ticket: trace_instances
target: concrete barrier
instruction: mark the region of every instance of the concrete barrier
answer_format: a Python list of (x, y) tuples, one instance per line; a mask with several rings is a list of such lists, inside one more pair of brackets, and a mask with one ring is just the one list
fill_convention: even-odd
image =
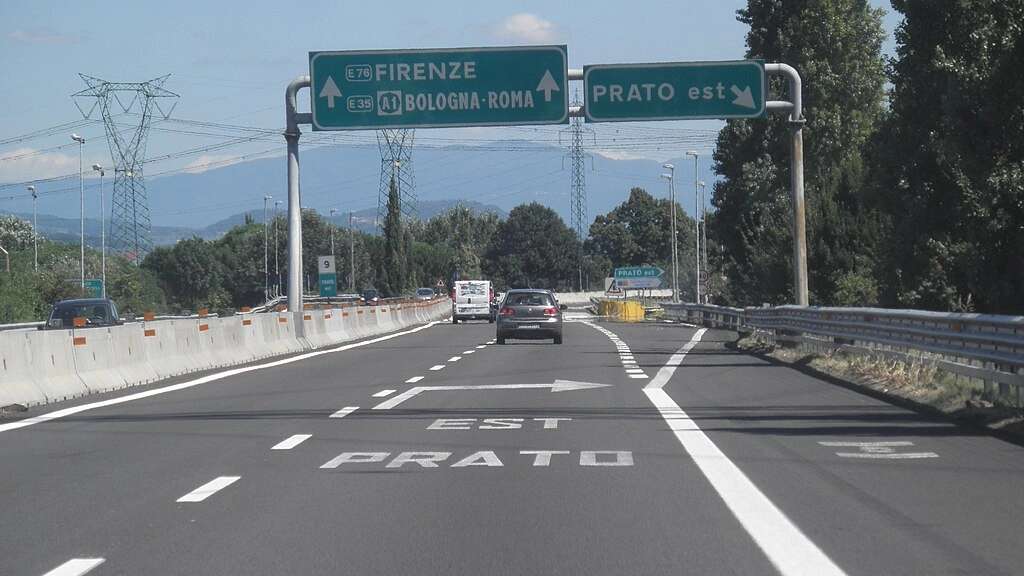
[(451, 313), (447, 298), (421, 302), (395, 301), (376, 306), (343, 306), (339, 308), (308, 309), (296, 314), (282, 310), (260, 314), (247, 313), (223, 318), (202, 315), (194, 317), (156, 320), (149, 314), (140, 322), (105, 328), (81, 328), (58, 330), (0, 330), (0, 406), (15, 404), (33, 406), (155, 381), (196, 371), (238, 364), (272, 356), (331, 346), (378, 335), (442, 318)]

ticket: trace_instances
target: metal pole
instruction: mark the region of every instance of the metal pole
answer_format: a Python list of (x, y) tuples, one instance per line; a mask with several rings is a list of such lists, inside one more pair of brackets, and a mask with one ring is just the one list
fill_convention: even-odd
[(671, 275), (672, 303), (679, 303), (678, 274), (677, 241), (676, 206), (674, 187), (674, 165), (670, 164), (664, 164), (663, 167), (671, 170), (669, 175), (661, 175), (669, 180), (670, 204), (670, 223)]
[[(706, 186), (705, 182), (701, 181), (699, 183), (701, 191), (700, 197), (701, 211), (701, 223), (703, 258), (702, 256), (703, 268), (706, 275), (710, 276), (707, 253), (707, 249), (708, 245), (706, 231), (707, 226), (706, 217), (706, 213), (705, 190)], [(705, 293), (705, 301), (707, 301), (707, 296)]]
[(268, 254), (268, 239), (269, 239), (267, 215), (267, 200), (272, 199), (272, 196), (266, 195), (263, 198), (263, 214), (264, 236), (265, 243), (264, 272), (264, 300), (265, 302), (269, 301), (269, 277)]
[(33, 236), (34, 258), (34, 270), (38, 272), (38, 255), (37, 240), (38, 236), (36, 214), (36, 200), (37, 196), (35, 186), (28, 186), (28, 191), (30, 192), (33, 199)]
[(696, 303), (701, 303), (700, 286), (700, 273), (701, 269), (700, 262), (700, 217), (699, 213), (698, 158), (699, 154), (695, 151), (688, 151), (686, 154), (694, 157), (695, 167), (695, 208), (694, 219), (696, 224), (695, 235), (695, 261), (696, 265), (695, 292)]
[(75, 134), (72, 134), (72, 139), (79, 143), (80, 153), (80, 255), (81, 289), (84, 290), (84, 236), (84, 186), (83, 163), (83, 147), (86, 139)]
[[(297, 93), (299, 89), (311, 87), (311, 76), (300, 76), (293, 80), (286, 89), (286, 130), (284, 134), (287, 144), (288, 218), (288, 310), (293, 313), (302, 313), (302, 240), (299, 177), (299, 150), (298, 145), (301, 134), (298, 123), (311, 123), (311, 113), (297, 113)], [(301, 322), (296, 324), (298, 331), (302, 325)]]
[(335, 225), (334, 214), (339, 210), (335, 209), (330, 209), (331, 233), (331, 256), (335, 255), (335, 246), (334, 239)]
[(349, 237), (350, 259), (350, 276), (349, 278), (350, 290), (354, 290), (355, 284), (354, 248), (353, 219), (354, 211), (350, 211), (349, 220)]
[(105, 217), (103, 180), (105, 173), (102, 167), (95, 163), (92, 168), (100, 173), (100, 199), (101, 221), (101, 257), (102, 283), (101, 292), (102, 298), (106, 298), (106, 280), (105, 257)]
[(275, 203), (274, 217), (275, 239), (275, 285), (274, 296), (276, 297), (280, 295), (280, 284), (279, 261), (278, 219), (279, 207), (282, 201), (278, 200)]
[(803, 160), (802, 129), (804, 122), (802, 114), (802, 85), (800, 76), (794, 68), (786, 64), (778, 63), (765, 63), (766, 74), (786, 77), (789, 81), (789, 94), (792, 102), (771, 101), (766, 104), (769, 110), (790, 110), (789, 122), (791, 137), (791, 179), (793, 210), (793, 252), (794, 286), (796, 305), (808, 307), (807, 256), (804, 193)]

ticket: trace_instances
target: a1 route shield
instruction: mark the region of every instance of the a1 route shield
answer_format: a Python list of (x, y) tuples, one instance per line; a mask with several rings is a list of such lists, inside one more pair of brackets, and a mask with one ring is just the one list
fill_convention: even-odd
[(564, 124), (568, 122), (567, 69), (567, 47), (557, 46), (494, 47), (424, 50), (310, 52), (312, 126), (314, 130), (337, 130), (512, 125)]

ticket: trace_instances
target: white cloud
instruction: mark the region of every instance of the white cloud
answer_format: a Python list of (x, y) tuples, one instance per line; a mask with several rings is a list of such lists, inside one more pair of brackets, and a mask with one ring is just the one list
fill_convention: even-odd
[(81, 39), (76, 35), (72, 33), (60, 32), (52, 28), (44, 27), (46, 28), (37, 28), (30, 30), (15, 30), (9, 33), (8, 37), (15, 42), (27, 44), (70, 44), (78, 42)]
[(495, 27), (494, 33), (502, 38), (532, 42), (551, 42), (557, 37), (557, 31), (555, 25), (551, 22), (533, 14), (525, 13), (520, 13), (507, 18)]
[(22, 148), (0, 154), (0, 182), (7, 183), (28, 182), (71, 175), (77, 175), (79, 170), (79, 160), (78, 155), (71, 156), (61, 153), (46, 153), (30, 148)]
[(242, 158), (232, 155), (205, 155), (198, 158), (186, 166), (184, 170), (189, 173), (198, 174), (210, 170), (242, 162)]

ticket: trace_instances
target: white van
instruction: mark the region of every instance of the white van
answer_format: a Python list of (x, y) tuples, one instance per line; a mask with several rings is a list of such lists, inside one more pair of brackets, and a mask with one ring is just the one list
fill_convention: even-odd
[(493, 323), (495, 319), (495, 312), (492, 306), (493, 292), (490, 281), (484, 280), (471, 280), (469, 281), (456, 281), (453, 290), (453, 313), (452, 320), (456, 325), (459, 320), (485, 319)]

